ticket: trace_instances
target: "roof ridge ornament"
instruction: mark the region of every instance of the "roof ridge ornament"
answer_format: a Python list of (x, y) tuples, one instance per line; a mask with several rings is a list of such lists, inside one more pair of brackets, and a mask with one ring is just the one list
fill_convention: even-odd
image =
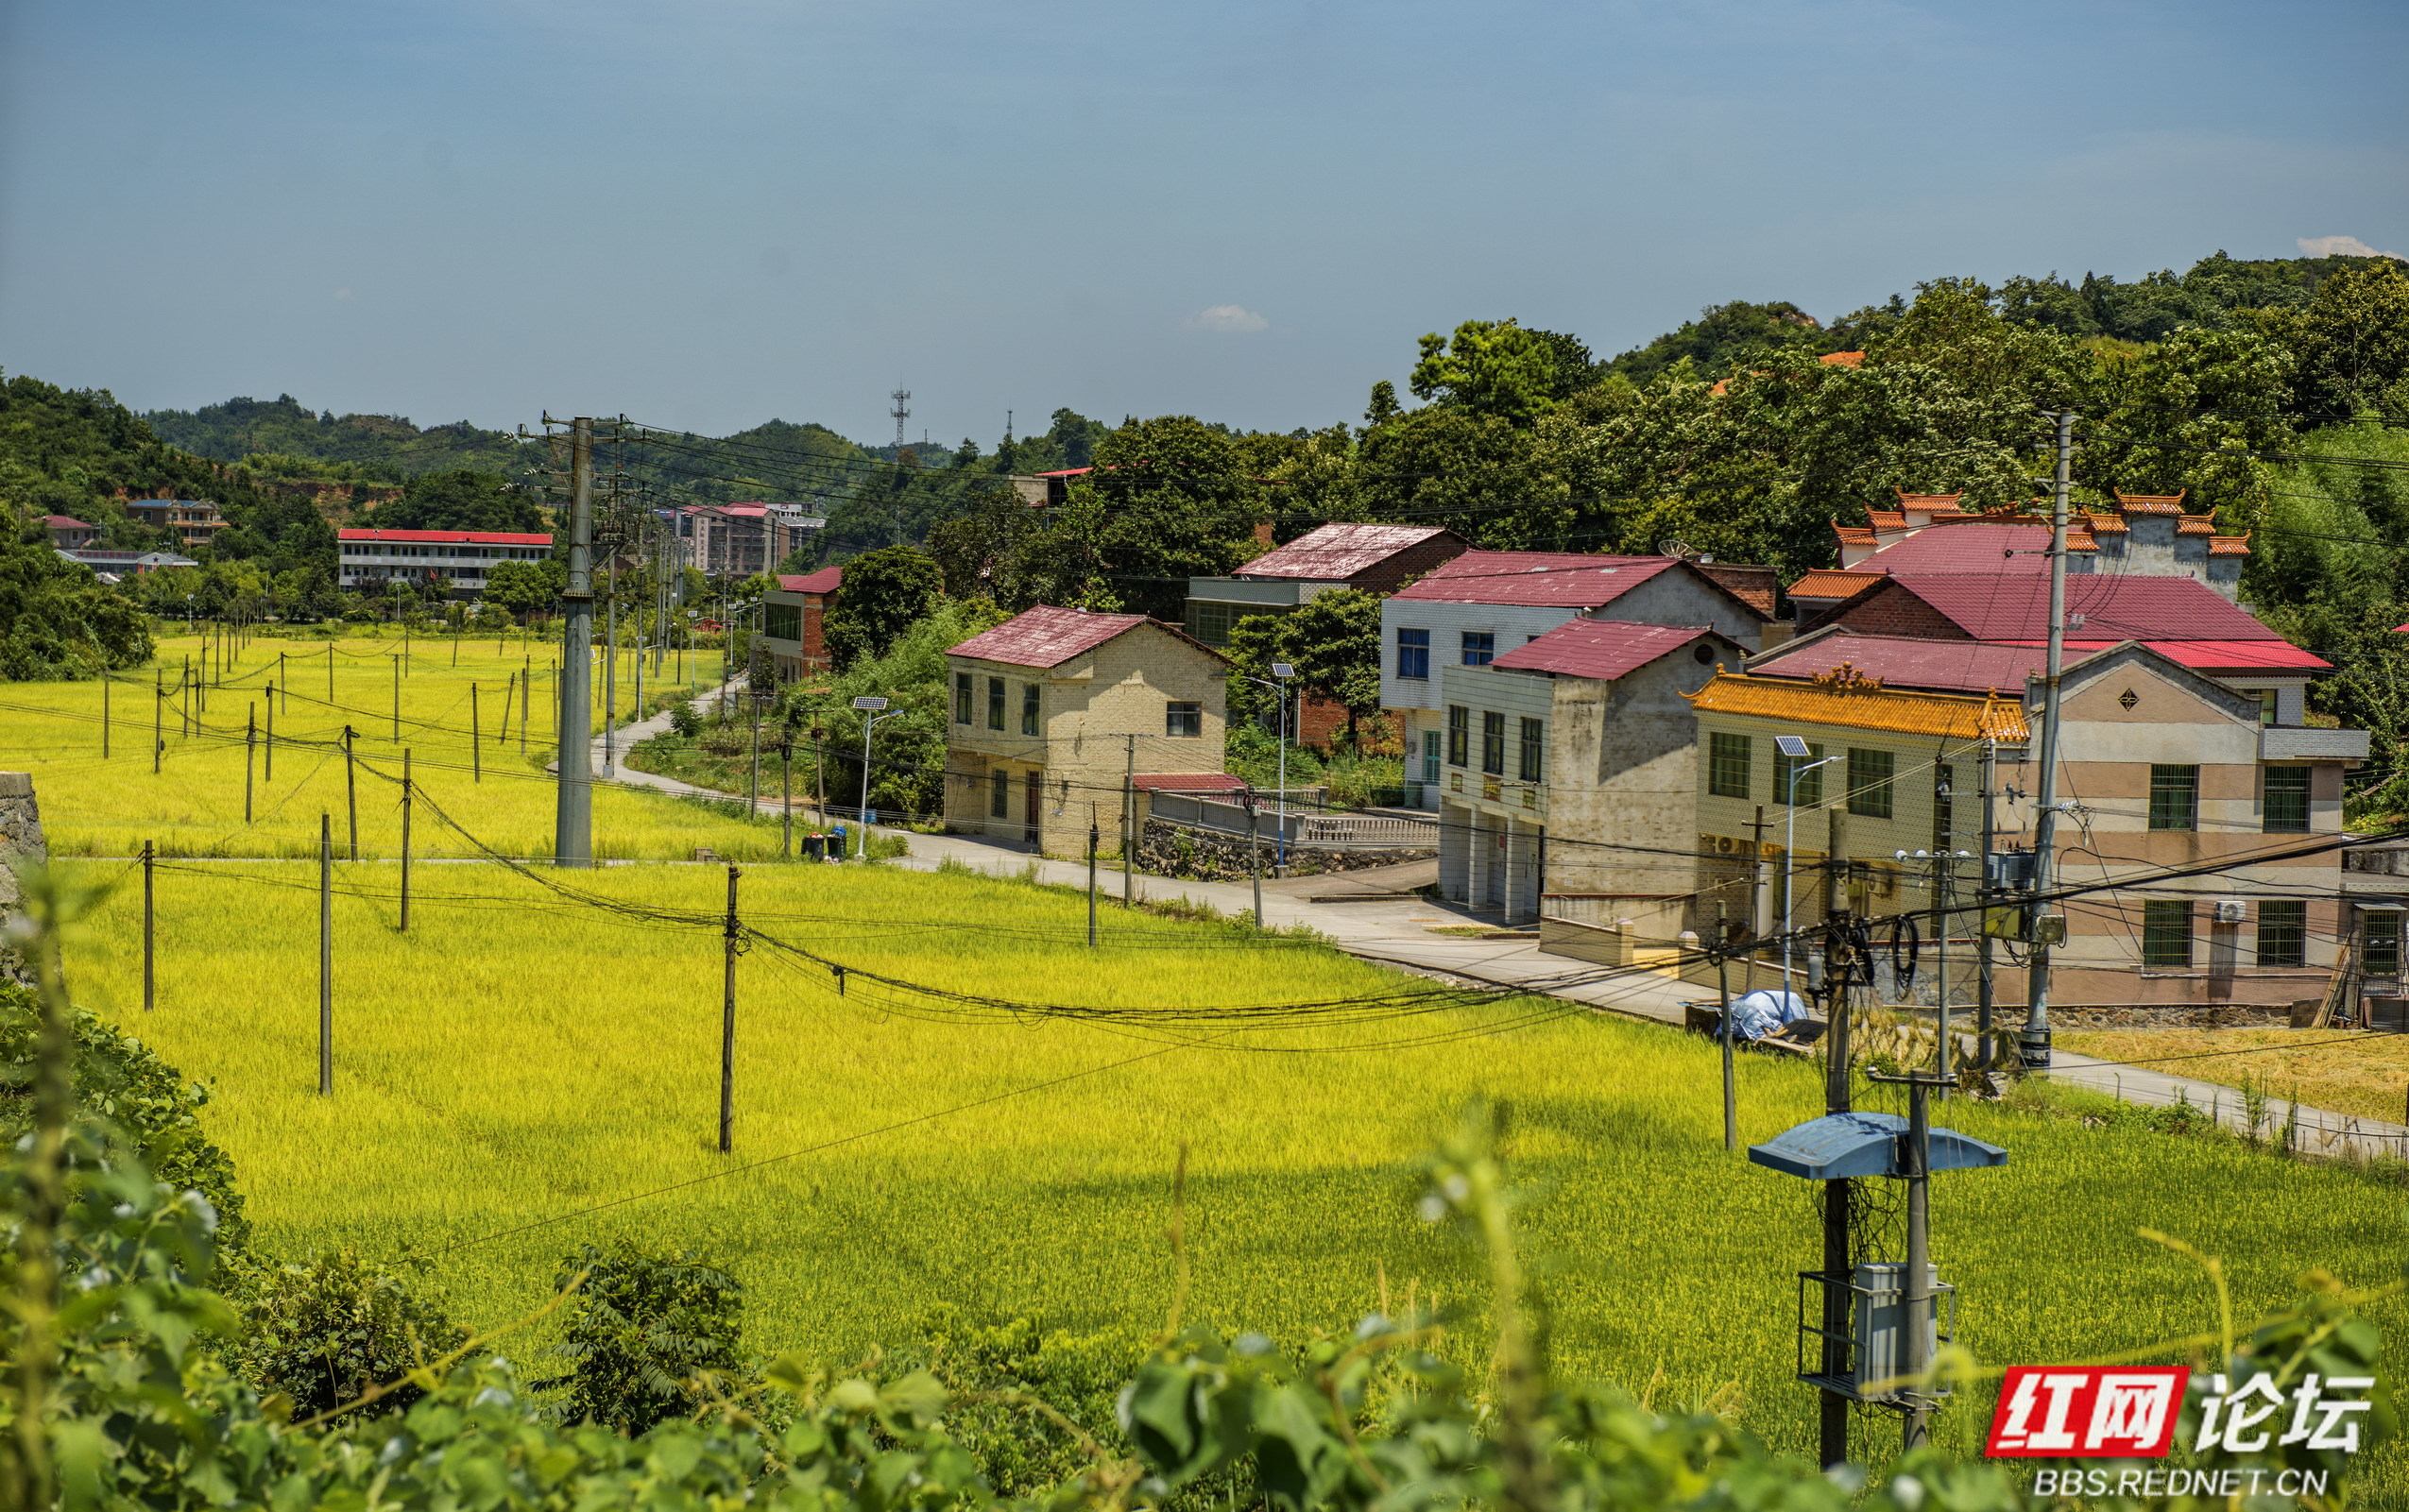
[(1813, 674), (1810, 680), (1817, 686), (1837, 691), (1881, 691), (1884, 686), (1878, 675), (1862, 672), (1851, 662), (1843, 661), (1832, 669)]

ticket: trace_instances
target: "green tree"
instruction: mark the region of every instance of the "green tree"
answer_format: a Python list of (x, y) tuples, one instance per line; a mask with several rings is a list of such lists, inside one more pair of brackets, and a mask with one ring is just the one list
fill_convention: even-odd
[(895, 546), (856, 557), (845, 564), (839, 598), (825, 619), (824, 633), (831, 660), (838, 671), (884, 655), (902, 634), (936, 607), (943, 594), (943, 579), (935, 559), (916, 547)]
[(739, 1384), (746, 1364), (743, 1350), (743, 1286), (733, 1276), (692, 1252), (660, 1253), (622, 1238), (606, 1249), (586, 1244), (565, 1260), (555, 1287), (565, 1288), (583, 1277), (572, 1295), (570, 1317), (555, 1353), (572, 1367), (567, 1375), (551, 1384), (568, 1386), (561, 1415), (571, 1423), (594, 1422), (629, 1436), (641, 1436), (666, 1419), (690, 1417), (711, 1398), (714, 1382), (722, 1389)]
[(2378, 412), (2396, 424), (2409, 423), (2409, 274), (2396, 259), (2371, 259), (2323, 280), (2305, 307), (2268, 311), (2261, 318), (2261, 330), (2291, 349), (2295, 360), (2294, 402), (2303, 420), (2312, 424)]
[(1498, 322), (1473, 320), (1462, 322), (1448, 338), (1432, 331), (1419, 339), (1419, 357), (1410, 376), (1409, 386), (1418, 398), (1527, 427), (1541, 414), (1595, 381), (1589, 351), (1575, 338), (1556, 332), (1523, 328), (1514, 318)]
[(1273, 662), (1291, 665), (1299, 691), (1345, 706), (1347, 717), (1345, 742), (1351, 749), (1358, 743), (1358, 721), (1380, 710), (1381, 596), (1348, 589), (1324, 592), (1289, 614), (1243, 618), (1233, 629), (1228, 651), (1235, 674), (1229, 683), (1232, 719), (1264, 717), (1273, 712), (1270, 691), (1252, 679), (1271, 679)]
[[(306, 1262), (270, 1266), (248, 1281), (239, 1296), (247, 1322), (235, 1363), (246, 1378), (262, 1391), (290, 1398), (299, 1418), (327, 1412), (360, 1399), (371, 1387), (401, 1381), (421, 1361), (448, 1354), (467, 1338), (432, 1299), (420, 1294), (404, 1275), (367, 1261), (350, 1248), (323, 1252)], [(424, 1393), (417, 1385), (407, 1385), (377, 1401), (374, 1411), (403, 1410)]]
[(0, 680), (20, 681), (87, 678), (140, 665), (154, 654), (154, 641), (146, 620), (128, 599), (105, 588), (90, 569), (59, 556), (45, 540), (0, 539)]
[(385, 529), (538, 533), (549, 530), (539, 508), (528, 494), (512, 486), (506, 475), (469, 467), (420, 474), (408, 480), (401, 498), (377, 506), (361, 518), (365, 526)]
[(487, 570), (484, 597), (520, 618), (546, 616), (555, 610), (566, 583), (566, 564), (555, 556), (529, 562), (497, 562)]

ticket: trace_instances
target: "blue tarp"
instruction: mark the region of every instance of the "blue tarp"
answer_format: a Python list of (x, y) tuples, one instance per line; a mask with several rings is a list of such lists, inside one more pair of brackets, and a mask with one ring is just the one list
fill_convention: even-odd
[(1809, 1005), (1798, 994), (1761, 990), (1747, 994), (1733, 1002), (1731, 1009), (1733, 1028), (1737, 1038), (1752, 1041), (1759, 1039), (1780, 1028), (1810, 1016)]
[[(1750, 1147), (1751, 1162), (1808, 1180), (1824, 1181), (1857, 1177), (1904, 1175), (1900, 1147), (1908, 1121), (1901, 1115), (1879, 1113), (1851, 1113), (1825, 1115), (1795, 1127), (1763, 1144)], [(1934, 1171), (2001, 1166), (2008, 1163), (2007, 1150), (1943, 1127), (1930, 1129), (1930, 1169)]]

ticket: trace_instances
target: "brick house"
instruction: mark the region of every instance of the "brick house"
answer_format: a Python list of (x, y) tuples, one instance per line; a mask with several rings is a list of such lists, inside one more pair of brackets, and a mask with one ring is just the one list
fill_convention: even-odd
[(54, 549), (68, 551), (89, 548), (97, 545), (99, 535), (97, 527), (72, 517), (51, 514), (44, 517), (43, 527)]
[(1125, 794), (1132, 788), (1222, 787), (1227, 660), (1180, 629), (1144, 616), (1038, 606), (948, 649), (949, 715), (945, 802), (947, 824), (958, 832), (985, 835), (1054, 855), (1083, 855), (1091, 822), (1101, 828), (1106, 850), (1120, 845)]
[(828, 669), (831, 665), (825, 639), (825, 618), (836, 603), (842, 582), (842, 567), (830, 566), (809, 574), (779, 574), (777, 587), (764, 592), (761, 637), (780, 682), (794, 680)]

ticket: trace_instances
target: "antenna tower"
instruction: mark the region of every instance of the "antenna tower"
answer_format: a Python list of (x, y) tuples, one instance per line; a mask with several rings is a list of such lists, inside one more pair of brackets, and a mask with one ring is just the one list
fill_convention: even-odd
[(905, 422), (911, 414), (907, 403), (912, 397), (910, 391), (898, 388), (892, 393), (893, 407), (890, 413), (896, 423), (895, 448), (899, 454), (906, 445)]

